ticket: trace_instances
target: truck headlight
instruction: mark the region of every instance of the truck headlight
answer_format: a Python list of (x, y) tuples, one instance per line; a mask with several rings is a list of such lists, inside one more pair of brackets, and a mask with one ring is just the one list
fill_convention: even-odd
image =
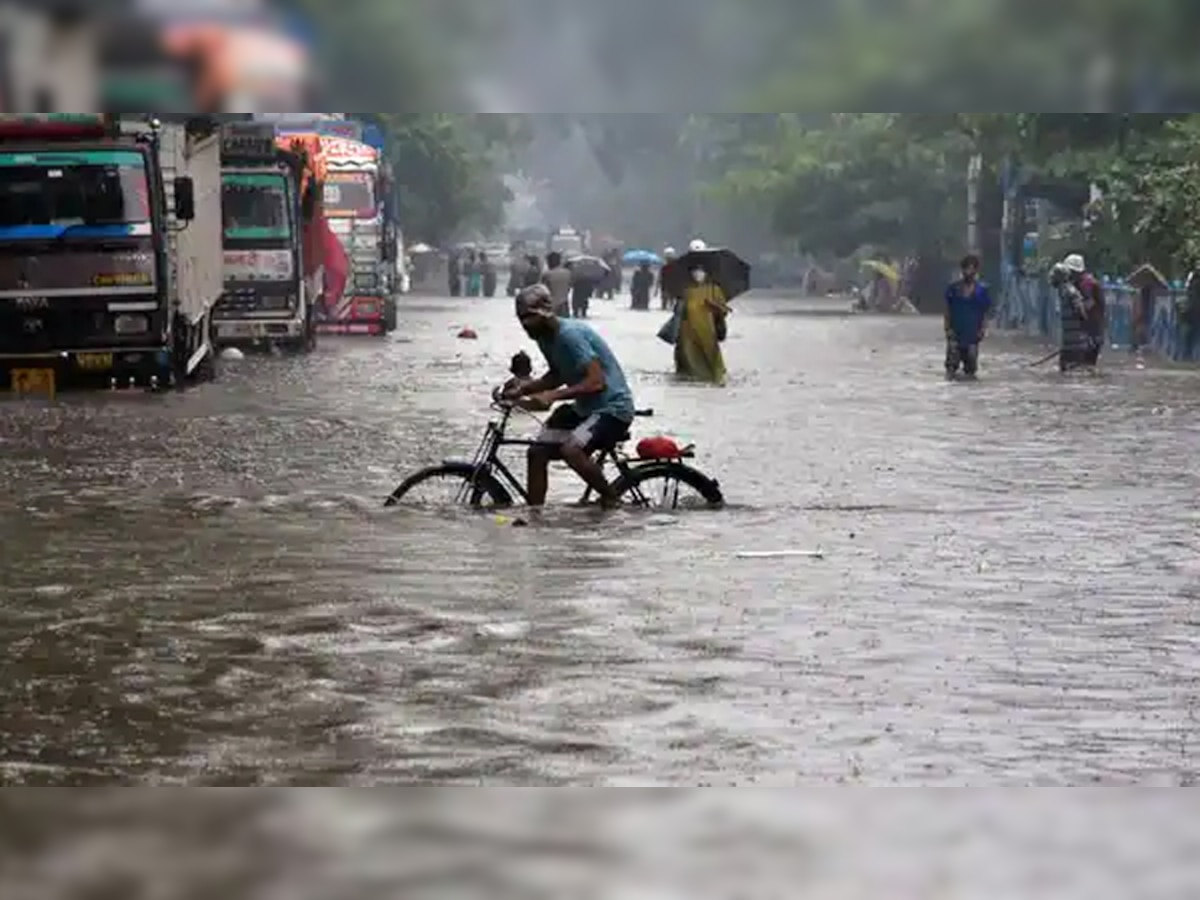
[(125, 335), (146, 334), (150, 329), (150, 321), (147, 316), (138, 314), (123, 314), (117, 316), (114, 321), (114, 331), (119, 335)]

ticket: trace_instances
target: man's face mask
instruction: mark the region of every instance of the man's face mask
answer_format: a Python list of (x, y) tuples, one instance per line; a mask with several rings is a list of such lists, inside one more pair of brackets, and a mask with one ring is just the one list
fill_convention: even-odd
[(707, 274), (705, 270), (701, 269), (696, 269), (691, 272), (693, 281), (698, 284), (702, 284), (706, 282), (707, 278)]
[(529, 337), (536, 340), (540, 338), (548, 335), (551, 329), (550, 320), (543, 316), (535, 314), (520, 317), (520, 324)]

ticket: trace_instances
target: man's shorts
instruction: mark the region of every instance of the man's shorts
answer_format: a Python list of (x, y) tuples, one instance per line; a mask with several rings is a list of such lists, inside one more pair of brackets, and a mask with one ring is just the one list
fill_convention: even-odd
[(630, 424), (614, 416), (604, 413), (594, 414), (585, 418), (580, 415), (573, 406), (565, 405), (555, 409), (546, 421), (542, 430), (534, 440), (539, 445), (545, 445), (553, 457), (561, 454), (561, 446), (569, 442), (581, 447), (588, 455), (614, 448), (629, 436)]

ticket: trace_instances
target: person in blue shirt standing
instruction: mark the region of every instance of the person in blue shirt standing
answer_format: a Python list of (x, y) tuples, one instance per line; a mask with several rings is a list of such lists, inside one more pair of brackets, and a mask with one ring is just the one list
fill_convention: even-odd
[(961, 277), (946, 289), (944, 323), (946, 342), (945, 370), (947, 379), (957, 379), (960, 370), (966, 378), (974, 380), (978, 373), (980, 345), (984, 339), (993, 303), (987, 285), (979, 279), (981, 265), (979, 257), (973, 254), (965, 257), (961, 264)]
[(612, 448), (627, 437), (635, 415), (634, 398), (620, 364), (604, 339), (583, 320), (560, 318), (555, 312), (555, 299), (547, 287), (539, 284), (521, 290), (516, 297), (515, 312), (526, 334), (537, 342), (550, 370), (540, 378), (520, 381), (504, 390), (506, 400), (525, 400), (531, 407), (548, 409), (567, 400), (573, 403), (555, 408), (528, 452), (528, 500), (531, 507), (543, 506), (547, 496), (549, 463), (556, 458), (565, 461), (610, 508), (619, 502), (594, 455)]

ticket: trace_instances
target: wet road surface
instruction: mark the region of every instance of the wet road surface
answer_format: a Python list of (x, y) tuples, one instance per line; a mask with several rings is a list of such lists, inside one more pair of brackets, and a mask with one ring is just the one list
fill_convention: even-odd
[[(653, 337), (662, 317), (597, 302), (595, 322), (625, 362), (640, 404), (658, 412), (638, 433), (666, 432), (699, 445), (698, 466), (719, 477), (732, 507), (720, 512), (601, 514), (568, 506), (578, 490), (560, 474), (551, 495), (562, 502), (527, 530), (468, 513), (383, 511), (380, 500), (414, 468), (471, 452), (489, 415), (485, 399), (524, 340), (503, 301), (408, 299), (394, 341), (327, 340), (312, 359), (251, 359), (225, 366), (218, 383), (171, 396), (72, 395), (50, 406), (6, 401), (0, 408), (0, 594), (0, 769), (5, 785), (359, 785), (433, 783), (512, 785), (1186, 785), (1196, 778), (1200, 679), (1197, 525), (1200, 382), (1188, 370), (1136, 371), (1115, 355), (1104, 378), (1070, 380), (1024, 366), (1040, 348), (996, 339), (977, 386), (942, 381), (938, 321), (799, 314), (795, 300), (740, 301), (726, 348), (733, 383), (723, 390), (674, 383), (668, 348)], [(820, 549), (827, 559), (739, 560), (739, 551)], [(478, 342), (455, 338), (465, 323), (479, 330)]]

